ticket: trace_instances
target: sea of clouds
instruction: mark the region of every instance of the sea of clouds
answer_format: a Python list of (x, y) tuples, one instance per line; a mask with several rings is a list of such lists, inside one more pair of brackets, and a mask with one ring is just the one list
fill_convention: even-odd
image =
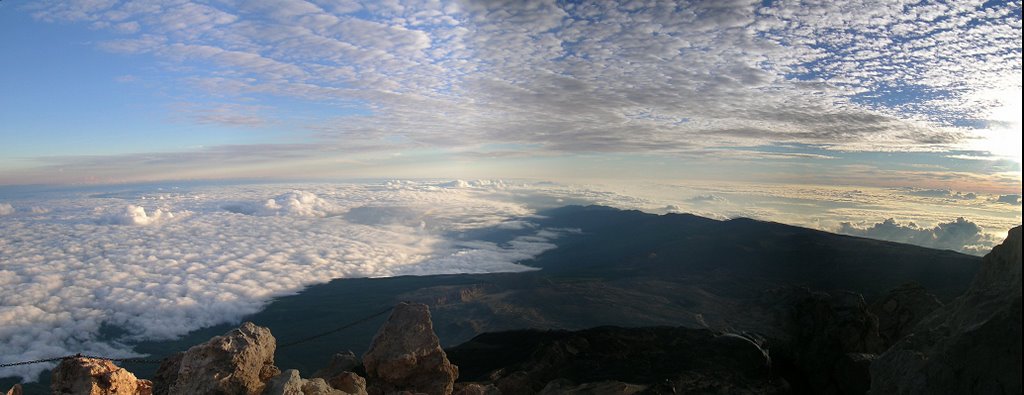
[[(537, 224), (539, 208), (578, 204), (597, 204), (656, 213), (688, 212), (719, 219), (746, 217), (783, 222), (845, 233), (980, 254), (1002, 239), (1001, 233), (1020, 222), (1020, 205), (1001, 203), (994, 196), (950, 200), (948, 196), (922, 196), (901, 190), (849, 190), (759, 186), (633, 185), (620, 188), (577, 186), (543, 182), (520, 183), (497, 181), (395, 181), (362, 183), (235, 185), (129, 186), (7, 194), (0, 202), (0, 350), (0, 363), (53, 357), (76, 353), (131, 357), (139, 356), (130, 346), (136, 341), (174, 338), (200, 328), (237, 320), (258, 311), (275, 297), (301, 292), (305, 287), (339, 278), (526, 271), (534, 269), (521, 263), (557, 246), (559, 238), (578, 229), (546, 229)], [(0, 374), (34, 380), (50, 364), (36, 364), (3, 369)], [(498, 229), (508, 236), (500, 243), (481, 239), (485, 229)], [(124, 329), (127, 334), (115, 340), (101, 334), (106, 326)], [(890, 220), (872, 227), (869, 219), (883, 220), (897, 212), (909, 225)], [(977, 223), (961, 218), (947, 224), (949, 212), (967, 212)]]
[[(304, 287), (338, 278), (525, 271), (534, 269), (518, 264), (554, 247), (559, 236), (573, 230), (540, 228), (530, 221), (535, 211), (512, 199), (514, 186), (491, 182), (441, 183), (394, 181), (371, 184), (244, 185), (212, 187), (154, 188), (106, 193), (71, 193), (52, 198), (34, 197), (0, 204), (0, 332), (1, 362), (29, 360), (78, 353), (111, 356), (136, 356), (129, 343), (145, 339), (170, 339), (206, 326), (233, 321), (260, 310), (272, 298), (301, 291)], [(510, 240), (499, 243), (464, 238), (466, 231), (491, 227), (517, 231)], [(49, 365), (39, 364), (5, 369), (1, 374), (33, 380)], [(99, 335), (105, 325), (126, 329), (128, 335), (115, 341)]]

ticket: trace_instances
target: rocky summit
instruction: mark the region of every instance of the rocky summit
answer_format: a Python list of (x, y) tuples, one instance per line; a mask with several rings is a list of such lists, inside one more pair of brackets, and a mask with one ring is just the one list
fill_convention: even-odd
[(1020, 394), (1022, 390), (1021, 375), (1022, 362), (1021, 323), (1022, 276), (1021, 239), (1021, 226), (1010, 230), (1007, 239), (983, 258), (980, 271), (967, 291), (951, 303), (938, 309), (918, 323), (911, 334), (902, 339), (879, 357), (871, 367), (872, 382), (870, 394)]

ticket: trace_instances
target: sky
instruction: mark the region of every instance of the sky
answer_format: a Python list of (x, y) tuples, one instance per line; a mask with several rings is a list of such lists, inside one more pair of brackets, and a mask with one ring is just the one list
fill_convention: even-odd
[[(717, 219), (748, 217), (983, 256), (1021, 221), (1021, 2), (823, 1), (592, 2), (574, 1), (232, 1), (0, 0), (0, 335), (1, 363), (79, 352), (131, 356), (134, 340), (173, 338), (200, 327), (239, 319), (273, 299), (334, 278), (531, 270), (517, 263), (554, 248), (569, 229), (541, 229), (531, 221), (539, 208), (570, 204), (598, 204), (659, 214), (687, 212)], [(514, 238), (502, 243), (473, 239), (471, 231), (483, 228), (515, 230)], [(47, 365), (30, 365), (0, 373), (34, 380)], [(100, 335), (105, 324), (125, 329), (124, 338), (108, 339)]]
[(563, 180), (701, 180), (945, 189), (978, 193), (1021, 193), (1021, 5), (1019, 1), (903, 2), (899, 1), (801, 2), (782, 1), (630, 2), (519, 1), (506, 2), (372, 1), (6, 1), (0, 2), (0, 29), (4, 71), (0, 76), (0, 184), (93, 184), (195, 179), (344, 179), (373, 177), (548, 178)]

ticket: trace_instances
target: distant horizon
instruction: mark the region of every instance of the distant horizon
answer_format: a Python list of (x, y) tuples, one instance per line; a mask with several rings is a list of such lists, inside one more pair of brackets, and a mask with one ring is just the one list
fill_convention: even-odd
[(1015, 0), (970, 4), (874, 4), (850, 2), (814, 6), (770, 1), (657, 5), (544, 1), (502, 4), (475, 1), (367, 3), (290, 0), (234, 4), (64, 2), (0, 3), (0, 32), (15, 39), (0, 44), (10, 63), (0, 78), (0, 141), (0, 184), (108, 184), (190, 179), (510, 178), (539, 177), (568, 181), (645, 179), (940, 189), (979, 193), (1021, 193), (1021, 3)]

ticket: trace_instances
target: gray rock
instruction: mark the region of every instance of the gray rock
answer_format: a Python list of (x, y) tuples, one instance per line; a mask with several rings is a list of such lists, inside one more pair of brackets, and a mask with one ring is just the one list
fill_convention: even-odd
[(289, 369), (284, 371), (279, 375), (273, 378), (267, 383), (263, 395), (303, 395), (303, 381), (298, 370), (293, 369)]
[(405, 391), (447, 395), (452, 393), (454, 380), (458, 377), (458, 368), (450, 363), (434, 331), (428, 307), (423, 304), (402, 302), (395, 307), (386, 323), (379, 329), (363, 359), (363, 364), (367, 374), (369, 393), (374, 395)]
[(638, 385), (615, 381), (605, 381), (581, 384), (577, 385), (567, 380), (553, 380), (540, 391), (538, 395), (558, 395), (562, 394), (571, 395), (632, 395), (643, 391), (648, 388), (642, 385)]
[(302, 388), (302, 393), (305, 395), (348, 395), (351, 393), (332, 388), (323, 378), (314, 378), (307, 380), (303, 380)]
[(786, 287), (770, 291), (767, 299), (776, 306), (778, 327), (783, 330), (773, 338), (773, 356), (790, 361), (804, 382), (797, 383), (799, 390), (819, 394), (855, 394), (857, 390), (850, 388), (847, 382), (861, 376), (863, 365), (849, 360), (851, 354), (879, 354), (885, 349), (884, 342), (879, 334), (877, 317), (870, 313), (866, 303), (860, 294), (842, 291), (835, 291), (830, 293), (812, 292), (805, 288)]
[(891, 290), (885, 295), (869, 306), (869, 311), (878, 318), (879, 332), (888, 347), (895, 343), (910, 333), (917, 324), (929, 314), (943, 305), (935, 295), (928, 293), (926, 289), (917, 283), (908, 283)]
[(326, 380), (331, 387), (349, 394), (360, 395), (367, 395), (366, 380), (357, 374), (352, 372), (342, 372)]
[(455, 395), (502, 395), (501, 391), (493, 384), (465, 383), (457, 383), (453, 393)]
[(344, 372), (353, 372), (360, 364), (359, 360), (355, 354), (351, 351), (341, 352), (333, 355), (328, 366), (319, 370), (311, 376), (314, 378), (322, 378), (327, 380)]
[(917, 324), (912, 334), (901, 340), (879, 357), (871, 366), (872, 385), (869, 394), (1018, 394), (1022, 392), (1021, 375), (1022, 362), (1021, 323), (1021, 265), (1021, 226), (1010, 230), (1006, 240), (983, 258), (980, 271), (966, 292), (949, 304), (938, 309)]
[(279, 369), (273, 365), (276, 341), (269, 329), (246, 322), (236, 329), (229, 331), (224, 335), (211, 338), (208, 342), (192, 347), (179, 357), (175, 356), (166, 361), (158, 375), (161, 379), (161, 394), (239, 394), (256, 395), (262, 393), (268, 381), (279, 374)]

